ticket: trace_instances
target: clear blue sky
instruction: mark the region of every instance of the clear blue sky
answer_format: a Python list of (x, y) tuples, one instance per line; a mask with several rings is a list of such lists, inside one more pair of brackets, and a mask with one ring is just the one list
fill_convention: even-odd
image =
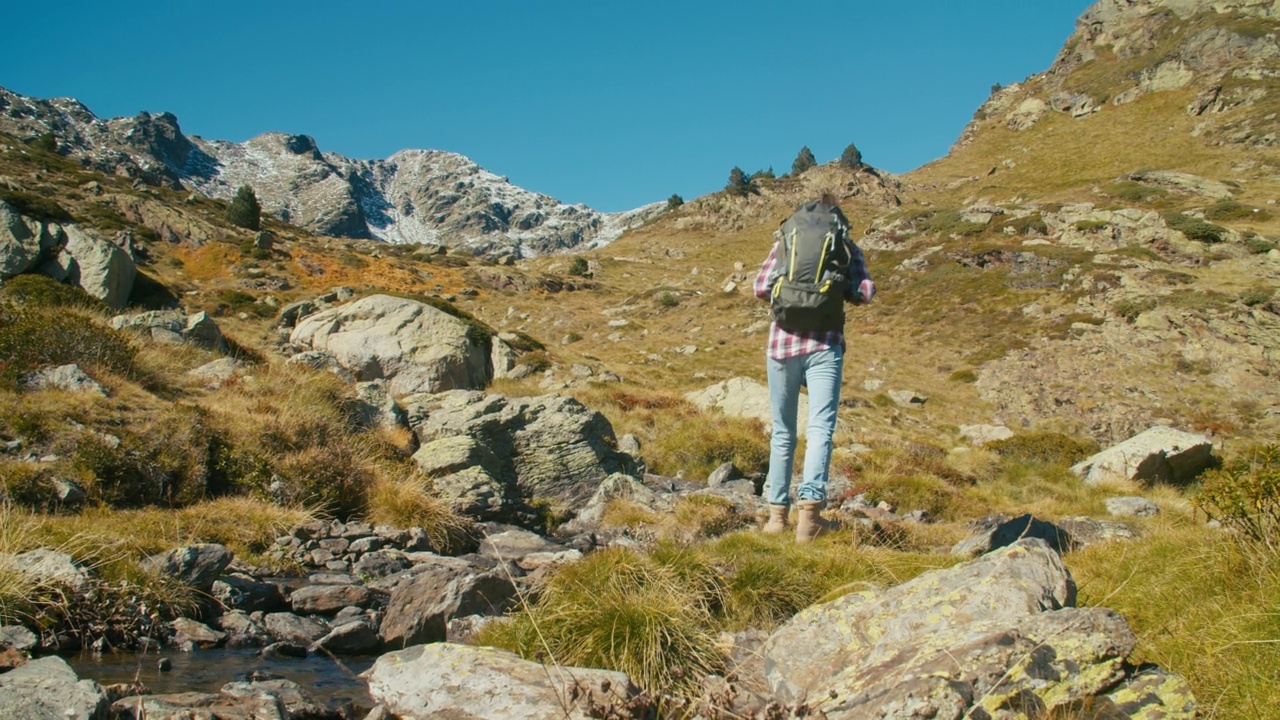
[(548, 0), (311, 2), (46, 0), (7, 3), (0, 51), (0, 86), (31, 97), (77, 97), (101, 118), (136, 114), (141, 110), (174, 112), (186, 133), (239, 142), (268, 130), (312, 135), (322, 149), (357, 158), (383, 158), (404, 147), (457, 151), (526, 188), (607, 211), (628, 209), (678, 193), (688, 199), (723, 188), (731, 168), (788, 170), (801, 146), (809, 146), (820, 163), (834, 159), (853, 141), (868, 163), (893, 173), (907, 172), (945, 154), (994, 83), (1009, 84), (1048, 68), (1089, 0), (848, 0), (841, 2)]

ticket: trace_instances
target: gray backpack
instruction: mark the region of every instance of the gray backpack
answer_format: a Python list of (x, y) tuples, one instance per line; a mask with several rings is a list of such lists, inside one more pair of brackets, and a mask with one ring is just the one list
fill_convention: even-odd
[(772, 288), (771, 305), (773, 319), (781, 328), (794, 332), (822, 332), (844, 329), (844, 301), (849, 287), (848, 268), (850, 261), (847, 238), (848, 222), (838, 207), (817, 202), (812, 202), (802, 206), (783, 222), (778, 232), (779, 240), (777, 261), (779, 275)]

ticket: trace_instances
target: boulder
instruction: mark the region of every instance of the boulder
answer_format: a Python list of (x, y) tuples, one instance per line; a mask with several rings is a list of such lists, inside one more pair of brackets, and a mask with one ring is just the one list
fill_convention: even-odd
[(1059, 518), (1055, 524), (1070, 535), (1072, 548), (1080, 549), (1104, 542), (1133, 540), (1139, 536), (1132, 527), (1122, 522), (1107, 520), (1100, 520), (1084, 516), (1068, 516)]
[(452, 618), (470, 615), (499, 615), (511, 605), (517, 591), (510, 577), (500, 570), (490, 570), (470, 563), (462, 559), (442, 557), (415, 568), (418, 574), (402, 580), (394, 587), (378, 632), (384, 647), (398, 649), (424, 642), (436, 642), (445, 640), (447, 622)]
[(979, 425), (961, 425), (959, 429), (961, 435), (967, 439), (975, 446), (981, 446), (991, 442), (1010, 438), (1015, 434), (1007, 426), (999, 425), (977, 424)]
[(233, 378), (245, 365), (241, 362), (231, 357), (223, 357), (187, 371), (186, 375), (202, 381), (206, 387), (218, 388)]
[[(774, 632), (764, 646), (764, 674), (775, 696), (786, 702), (807, 701), (809, 712), (832, 720), (874, 717), (885, 719), (1047, 716), (1093, 702), (1135, 679), (1127, 660), (1137, 641), (1123, 618), (1107, 608), (1075, 608), (1075, 585), (1057, 553), (1040, 539), (1024, 539), (962, 565), (926, 573), (906, 583), (883, 591), (861, 591), (805, 609)], [(1161, 701), (1178, 711), (1168, 717), (1193, 717), (1194, 703), (1172, 682)]]
[(223, 351), (227, 350), (227, 345), (219, 327), (211, 317), (204, 311), (200, 311), (186, 318), (186, 322), (182, 331), (183, 338), (189, 342), (205, 349), (217, 351)]
[(355, 385), (357, 404), (362, 427), (391, 429), (406, 428), (407, 422), (404, 412), (395, 402), (385, 380), (374, 380), (366, 382), (360, 382)]
[(243, 574), (234, 574), (221, 577), (211, 585), (212, 596), (222, 607), (249, 612), (261, 611), (268, 612), (278, 610), (284, 606), (284, 599), (279, 586), (273, 583), (262, 582)]
[(530, 531), (517, 528), (508, 528), (497, 532), (486, 533), (480, 543), (479, 553), (497, 560), (518, 562), (526, 556), (539, 553), (557, 553), (565, 551), (567, 548)]
[(74, 670), (61, 657), (49, 656), (33, 660), (0, 676), (0, 717), (28, 720), (105, 720), (109, 717), (110, 705), (108, 696), (96, 681), (79, 679)]
[(58, 244), (58, 240), (48, 229), (44, 223), (22, 216), (16, 209), (0, 200), (0, 279), (9, 278), (32, 270), (46, 253)]
[(203, 543), (179, 548), (146, 558), (140, 563), (144, 569), (174, 578), (205, 593), (211, 592), (214, 583), (230, 564), (234, 557), (233, 553), (223, 545), (212, 543)]
[(952, 549), (952, 554), (968, 557), (974, 557), (1011, 544), (1023, 538), (1039, 538), (1061, 554), (1072, 548), (1072, 539), (1069, 533), (1049, 522), (1037, 519), (1028, 513), (1011, 519), (1001, 515), (988, 516), (975, 522), (979, 533), (956, 544)]
[(330, 628), (324, 624), (311, 618), (306, 618), (286, 612), (264, 614), (262, 621), (262, 627), (272, 638), (278, 641), (306, 647), (327, 634)]
[[(92, 296), (100, 299), (112, 309), (119, 310), (127, 304), (137, 273), (132, 247), (132, 237), (123, 233), (115, 243), (95, 237), (73, 225), (55, 230), (60, 234), (63, 243), (61, 252), (52, 262), (53, 268), (42, 268), (43, 272), (60, 280), (64, 279), (80, 287)], [(50, 231), (58, 227), (51, 226)]]
[[(452, 391), (429, 395), (416, 395), (404, 399), (410, 425), (422, 445), (415, 458), (422, 470), (438, 475), (467, 467), (473, 475), (451, 483), (447, 477), (436, 483), (454, 488), (448, 492), (482, 508), (484, 517), (512, 520), (520, 505), (533, 501), (544, 501), (557, 513), (575, 510), (592, 497), (601, 481), (613, 472), (629, 470), (633, 459), (615, 450), (616, 440), (611, 426), (604, 416), (587, 408), (573, 398), (554, 394), (535, 397), (515, 398), (472, 391)], [(499, 494), (500, 503), (495, 511), (493, 494)]]
[(259, 647), (269, 643), (272, 639), (261, 626), (252, 620), (248, 613), (240, 610), (232, 610), (218, 617), (215, 622), (218, 628), (227, 635), (226, 645), (233, 648), (252, 647)]
[(430, 645), (420, 645), (382, 655), (366, 673), (371, 696), (394, 716), (406, 718), (449, 717), (494, 720), (584, 720), (590, 717), (614, 717), (589, 711), (591, 705), (610, 706), (621, 710), (638, 692), (626, 675), (616, 672), (586, 668), (547, 666), (524, 660), (511, 653), (494, 648), (438, 643)]
[(364, 654), (376, 650), (380, 643), (378, 632), (371, 619), (362, 617), (338, 624), (327, 634), (313, 643), (310, 649), (312, 652), (321, 651), (342, 655)]
[[(684, 398), (702, 410), (717, 409), (727, 415), (757, 419), (762, 423), (766, 433), (772, 433), (772, 412), (768, 386), (744, 377), (735, 377), (700, 390), (687, 393)], [(797, 418), (798, 423), (797, 437), (803, 437), (807, 429), (808, 403), (807, 395), (802, 395), (799, 399)]]
[(24, 391), (31, 392), (52, 389), (75, 393), (89, 393), (103, 397), (108, 396), (105, 388), (74, 363), (55, 367), (47, 367), (19, 378), (19, 387)]
[(296, 365), (305, 367), (315, 370), (322, 370), (331, 372), (347, 382), (355, 383), (356, 379), (352, 373), (342, 366), (336, 357), (327, 352), (313, 350), (298, 353), (290, 357), (287, 362), (290, 365)]
[(1212, 442), (1201, 435), (1181, 431), (1165, 426), (1155, 426), (1119, 444), (1104, 450), (1072, 466), (1071, 470), (1089, 485), (1129, 480), (1150, 483), (1156, 482), (1184, 484), (1189, 482), (1212, 463)]
[(47, 548), (41, 548), (16, 555), (0, 554), (0, 568), (6, 568), (26, 574), (41, 584), (66, 586), (74, 590), (82, 590), (87, 586), (93, 576), (92, 571), (79, 563), (70, 555)]
[(0, 646), (7, 646), (23, 652), (28, 652), (36, 648), (39, 642), (37, 636), (30, 629), (20, 625), (0, 625)]
[(1107, 498), (1105, 502), (1106, 508), (1111, 515), (1119, 517), (1153, 517), (1159, 515), (1161, 511), (1157, 504), (1145, 498), (1133, 496)]
[(152, 311), (131, 315), (119, 315), (112, 318), (110, 324), (116, 330), (131, 330), (139, 332), (155, 341), (176, 344), (183, 342), (183, 334), (187, 324), (186, 316), (179, 310), (166, 310), (162, 311)]
[(202, 623), (188, 618), (178, 618), (171, 622), (174, 634), (173, 638), (175, 646), (183, 646), (189, 643), (191, 647), (205, 649), (219, 647), (227, 641), (227, 634), (213, 629)]
[(373, 295), (299, 319), (290, 336), (292, 344), (330, 353), (361, 382), (385, 378), (392, 394), (483, 388), (491, 378), (488, 348), (467, 323), (425, 303), (383, 295)]
[(371, 606), (375, 597), (372, 591), (362, 585), (310, 585), (299, 588), (291, 593), (289, 599), (292, 610), (300, 614), (318, 614), (331, 615), (345, 608), (352, 606), (366, 608)]

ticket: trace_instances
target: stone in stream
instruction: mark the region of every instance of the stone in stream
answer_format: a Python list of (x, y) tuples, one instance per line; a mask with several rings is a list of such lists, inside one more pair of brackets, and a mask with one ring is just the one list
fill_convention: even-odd
[(81, 680), (65, 660), (55, 655), (33, 660), (0, 676), (0, 718), (31, 720), (104, 720), (108, 717), (109, 699), (101, 686), (93, 680)]

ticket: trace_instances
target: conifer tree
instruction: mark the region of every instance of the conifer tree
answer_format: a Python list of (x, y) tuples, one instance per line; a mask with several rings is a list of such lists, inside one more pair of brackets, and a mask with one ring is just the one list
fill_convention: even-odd
[(260, 229), (260, 219), (261, 209), (253, 189), (248, 185), (243, 185), (237, 191), (226, 212), (226, 218), (232, 225), (256, 231)]
[(741, 168), (735, 166), (731, 171), (725, 190), (728, 194), (736, 196), (746, 196), (751, 190), (750, 180)]
[(792, 166), (791, 171), (793, 175), (798, 175), (811, 168), (817, 165), (816, 158), (807, 146), (803, 146), (800, 150)]
[(678, 194), (674, 194), (667, 200), (667, 210), (670, 211), (677, 209), (684, 204), (683, 198)]
[(840, 159), (840, 164), (851, 169), (860, 169), (863, 165), (861, 152), (857, 148), (855, 144), (850, 143), (843, 152)]

